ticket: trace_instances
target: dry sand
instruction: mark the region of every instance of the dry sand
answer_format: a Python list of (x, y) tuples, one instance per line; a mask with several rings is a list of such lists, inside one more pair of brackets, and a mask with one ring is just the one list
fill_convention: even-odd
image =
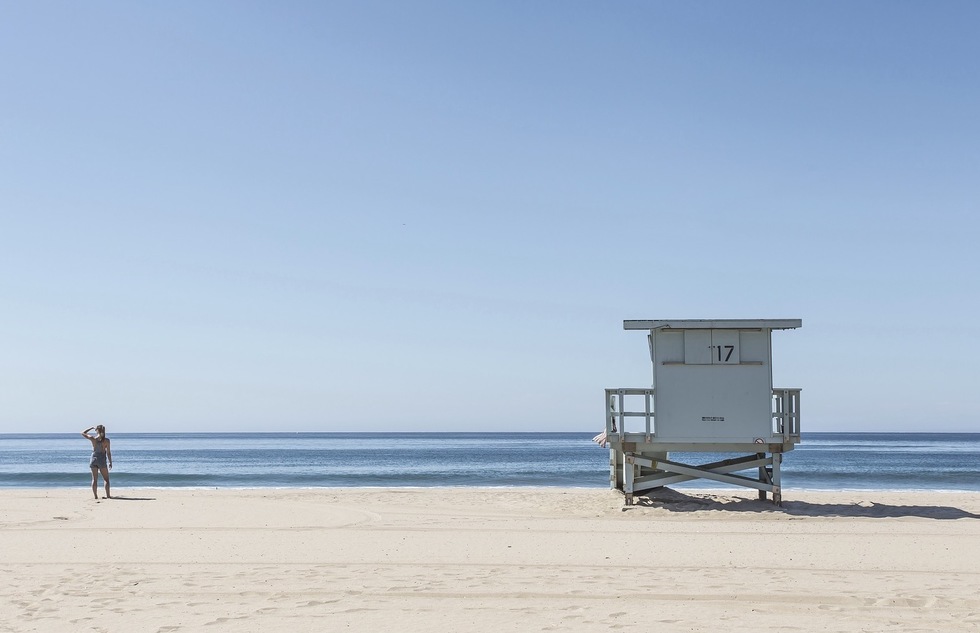
[(120, 499), (94, 501), (87, 487), (74, 490), (7, 490), (0, 501), (0, 631), (80, 632), (251, 631), (257, 632), (342, 631), (602, 631), (606, 630), (693, 631), (980, 631), (980, 494), (892, 493), (787, 493), (783, 509), (751, 498), (753, 493), (661, 491), (624, 510), (620, 493), (604, 490), (508, 489), (119, 490)]

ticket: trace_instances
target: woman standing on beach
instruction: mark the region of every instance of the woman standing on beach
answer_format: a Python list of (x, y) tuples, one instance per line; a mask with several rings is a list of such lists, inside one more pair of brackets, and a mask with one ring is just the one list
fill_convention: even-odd
[[(90, 462), (92, 477), (92, 490), (94, 495), (97, 500), (98, 475), (101, 471), (104, 482), (106, 499), (111, 498), (109, 472), (112, 467), (112, 461), (110, 441), (105, 435), (105, 428), (103, 424), (83, 430), (81, 434), (92, 443), (93, 450)], [(88, 435), (91, 430), (96, 430), (97, 436)]]

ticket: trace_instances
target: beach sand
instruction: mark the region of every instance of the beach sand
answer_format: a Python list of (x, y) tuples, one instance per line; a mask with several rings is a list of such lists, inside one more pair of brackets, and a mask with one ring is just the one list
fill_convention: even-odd
[(786, 491), (783, 509), (753, 498), (754, 493), (659, 491), (628, 509), (615, 491), (547, 488), (451, 489), (119, 490), (120, 499), (94, 501), (87, 487), (70, 490), (6, 490), (0, 499), (0, 631), (80, 632), (275, 631), (604, 631), (608, 630), (695, 631), (980, 631), (980, 494), (852, 492), (834, 494)]

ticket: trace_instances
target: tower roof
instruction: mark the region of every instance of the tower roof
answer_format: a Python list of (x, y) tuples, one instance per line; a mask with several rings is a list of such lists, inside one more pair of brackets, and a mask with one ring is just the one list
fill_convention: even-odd
[(685, 320), (624, 320), (624, 330), (648, 330), (665, 328), (673, 329), (793, 329), (802, 327), (802, 319), (725, 319), (703, 320)]

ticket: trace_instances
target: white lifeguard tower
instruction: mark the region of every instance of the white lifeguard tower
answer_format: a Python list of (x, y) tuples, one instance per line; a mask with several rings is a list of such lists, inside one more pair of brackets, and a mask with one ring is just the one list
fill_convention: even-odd
[[(610, 443), (610, 485), (623, 491), (629, 506), (635, 493), (699, 478), (757, 489), (761, 500), (770, 492), (776, 505), (782, 505), (780, 467), (783, 453), (791, 451), (800, 440), (800, 388), (772, 388), (771, 331), (802, 327), (801, 319), (754, 320), (732, 319), (726, 320), (624, 320), (625, 330), (647, 330), (653, 369), (653, 388), (614, 388), (605, 390), (606, 432), (595, 439)], [(733, 453), (742, 455), (706, 464), (686, 464), (669, 460), (670, 453)], [(752, 469), (758, 477), (735, 474)]]

